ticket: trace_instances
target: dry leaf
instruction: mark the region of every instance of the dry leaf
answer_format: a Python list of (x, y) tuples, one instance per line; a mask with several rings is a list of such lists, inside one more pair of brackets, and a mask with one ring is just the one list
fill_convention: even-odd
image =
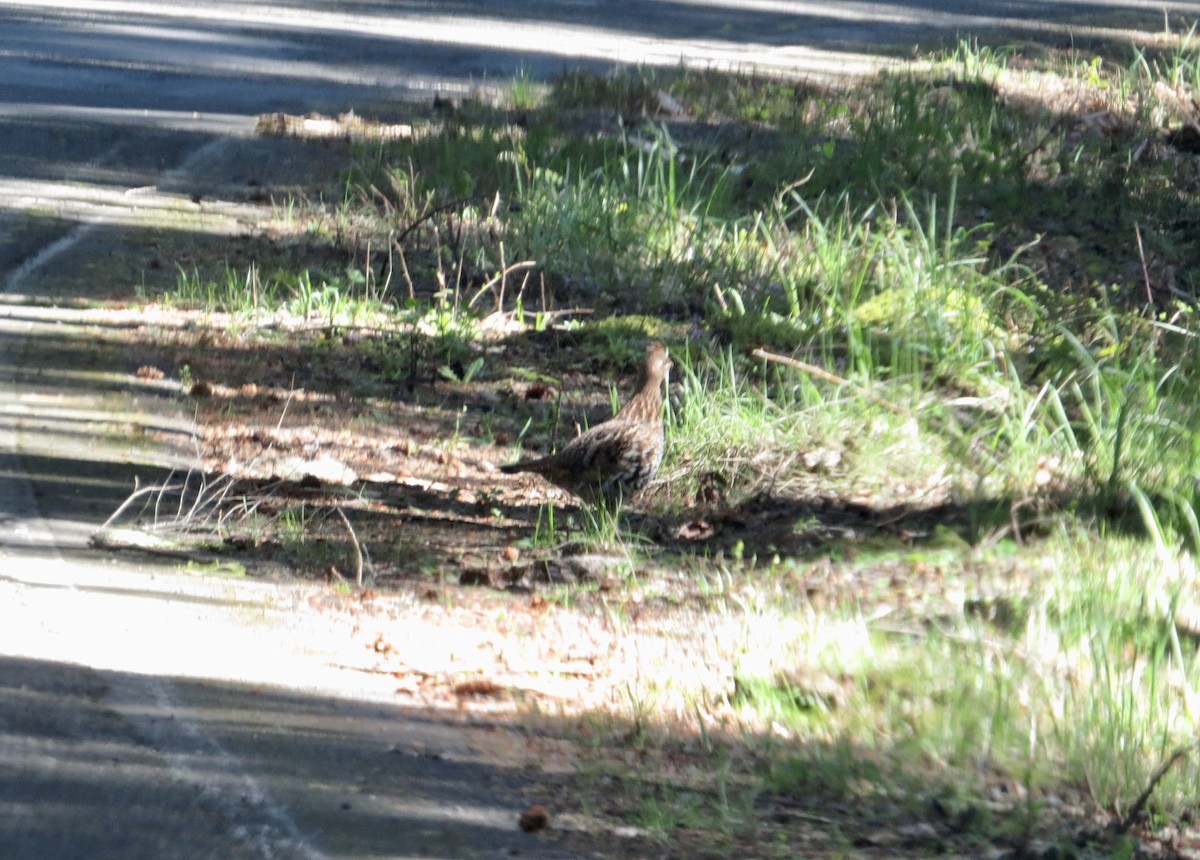
[(469, 679), (454, 685), (453, 691), (456, 696), (463, 697), (476, 697), (495, 696), (503, 692), (504, 688), (495, 682), (488, 679)]
[(545, 806), (539, 804), (528, 807), (521, 815), (519, 819), (519, 826), (525, 832), (530, 833), (539, 831), (543, 829), (548, 825), (549, 819), (548, 811)]
[(377, 636), (373, 644), (373, 650), (378, 653), (392, 653), (396, 651), (395, 646), (386, 639), (382, 633), (377, 635)]
[(676, 537), (682, 540), (705, 540), (709, 538), (714, 534), (715, 530), (711, 523), (705, 519), (701, 518), (683, 524), (677, 529)]

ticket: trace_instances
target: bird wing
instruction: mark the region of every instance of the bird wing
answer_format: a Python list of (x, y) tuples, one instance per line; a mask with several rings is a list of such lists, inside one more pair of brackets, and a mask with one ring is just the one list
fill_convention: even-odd
[(653, 447), (654, 440), (645, 438), (649, 428), (640, 422), (613, 420), (594, 427), (567, 447), (579, 446), (581, 456), (575, 475), (580, 484), (600, 487), (609, 491), (627, 482), (629, 478), (645, 469), (647, 464), (646, 450)]

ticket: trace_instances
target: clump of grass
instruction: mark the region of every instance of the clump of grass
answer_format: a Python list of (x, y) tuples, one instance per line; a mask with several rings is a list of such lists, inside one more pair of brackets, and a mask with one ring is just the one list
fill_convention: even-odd
[(176, 287), (166, 298), (184, 306), (219, 312), (239, 312), (248, 314), (279, 309), (282, 300), (278, 293), (278, 284), (269, 280), (264, 284), (258, 273), (256, 267), (252, 267), (243, 275), (228, 267), (221, 277), (210, 279), (202, 278), (199, 273), (180, 270)]
[(330, 326), (350, 323), (385, 312), (391, 305), (382, 299), (372, 277), (355, 268), (336, 274), (320, 274), (307, 269), (296, 273), (278, 270), (265, 279), (252, 264), (244, 274), (227, 267), (222, 275), (215, 278), (203, 278), (198, 273), (181, 271), (175, 288), (165, 298), (184, 307), (227, 313), (247, 318), (282, 312), (306, 320), (325, 320)]
[(658, 108), (657, 90), (666, 85), (659, 73), (651, 67), (642, 67), (632, 71), (615, 70), (607, 74), (601, 74), (581, 69), (567, 71), (554, 82), (549, 97), (551, 109), (574, 111), (599, 108), (611, 110), (631, 119), (656, 113)]

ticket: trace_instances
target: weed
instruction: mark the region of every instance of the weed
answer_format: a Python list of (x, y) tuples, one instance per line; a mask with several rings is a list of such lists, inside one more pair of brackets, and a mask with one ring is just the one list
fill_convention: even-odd
[(533, 80), (527, 72), (520, 70), (509, 82), (509, 100), (514, 110), (530, 110), (536, 107), (543, 97), (543, 87)]

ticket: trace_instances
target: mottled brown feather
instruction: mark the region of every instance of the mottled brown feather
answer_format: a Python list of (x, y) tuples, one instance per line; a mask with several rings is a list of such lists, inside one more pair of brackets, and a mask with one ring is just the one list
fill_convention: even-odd
[(521, 461), (500, 467), (504, 473), (533, 472), (588, 502), (621, 500), (633, 496), (652, 480), (661, 463), (665, 442), (662, 420), (662, 385), (672, 364), (662, 343), (652, 342), (640, 371), (637, 390), (612, 419), (597, 425), (574, 439), (554, 455)]

